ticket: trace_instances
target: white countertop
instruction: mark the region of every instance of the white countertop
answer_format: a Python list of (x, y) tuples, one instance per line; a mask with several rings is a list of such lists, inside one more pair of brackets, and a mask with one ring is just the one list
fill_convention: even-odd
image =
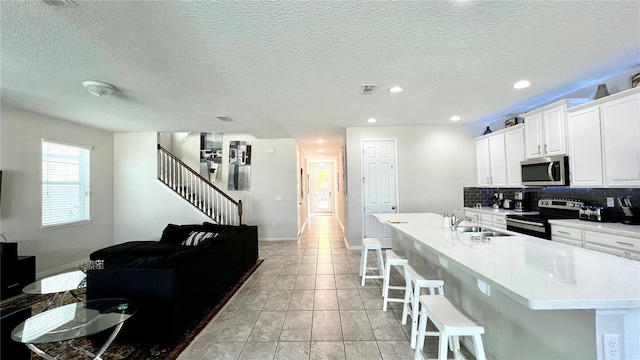
[[(427, 213), (401, 213), (399, 214), (372, 214), (379, 220), (403, 234), (425, 245), (433, 252), (447, 261), (456, 263), (469, 273), (493, 286), (497, 286), (508, 296), (532, 309), (603, 309), (640, 308), (640, 262), (616, 257), (602, 253), (520, 234), (514, 236), (494, 237), (487, 242), (471, 240), (468, 235), (442, 228), (442, 215)], [(401, 220), (405, 223), (390, 223), (386, 220)]]
[(640, 239), (640, 225), (631, 225), (620, 223), (609, 223), (586, 221), (575, 219), (561, 219), (557, 220), (549, 220), (549, 224), (554, 224), (576, 228), (587, 230), (590, 230), (604, 232), (612, 234)]
[(484, 206), (480, 208), (474, 207), (466, 207), (463, 209), (468, 210), (476, 211), (490, 214), (503, 215), (503, 216), (515, 214), (516, 215), (527, 215), (538, 214), (538, 212), (532, 211), (524, 212), (520, 212), (510, 209), (505, 209), (501, 208), (497, 209), (493, 209), (492, 207)]

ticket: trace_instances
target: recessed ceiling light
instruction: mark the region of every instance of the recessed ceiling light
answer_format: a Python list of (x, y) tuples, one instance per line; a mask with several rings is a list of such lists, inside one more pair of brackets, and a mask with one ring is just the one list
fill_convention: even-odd
[(455, 115), (457, 116), (453, 116), (449, 119), (452, 121), (459, 121), (461, 119), (460, 116), (459, 116)]
[(529, 81), (525, 80), (520, 80), (522, 81), (519, 81), (514, 84), (514, 88), (517, 89), (523, 89), (529, 87), (530, 85)]
[(403, 89), (402, 88), (398, 86), (396, 86), (389, 88), (388, 91), (393, 94), (395, 93), (399, 93), (403, 91)]
[(321, 153), (325, 151), (323, 149), (319, 149), (320, 154)]
[(369, 118), (367, 121), (370, 123), (375, 123), (377, 120), (374, 118)]
[(319, 139), (318, 138), (317, 143), (320, 144), (324, 143), (324, 140), (323, 139)]

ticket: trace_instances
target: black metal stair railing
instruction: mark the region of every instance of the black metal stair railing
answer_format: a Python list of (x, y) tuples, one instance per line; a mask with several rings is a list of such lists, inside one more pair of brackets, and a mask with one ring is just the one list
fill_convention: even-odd
[(242, 222), (242, 200), (236, 201), (192, 169), (160, 145), (158, 145), (158, 179), (217, 223), (227, 225), (240, 225)]

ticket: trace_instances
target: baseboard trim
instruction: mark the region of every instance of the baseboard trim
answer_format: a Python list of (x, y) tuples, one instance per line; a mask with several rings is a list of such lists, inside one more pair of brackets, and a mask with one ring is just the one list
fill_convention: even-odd
[(298, 240), (298, 237), (267, 237), (263, 238), (259, 238), (259, 241), (294, 241)]

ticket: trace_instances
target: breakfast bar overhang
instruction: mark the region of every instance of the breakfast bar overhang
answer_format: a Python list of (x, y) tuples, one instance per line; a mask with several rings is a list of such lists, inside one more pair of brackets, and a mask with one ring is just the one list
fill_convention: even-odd
[(604, 336), (618, 335), (620, 352), (618, 359), (640, 359), (640, 262), (515, 233), (511, 236), (493, 237), (482, 240), (473, 240), (469, 235), (443, 228), (442, 215), (429, 213), (372, 214), (382, 225), (390, 227), (393, 248), (406, 250), (410, 264), (427, 264), (435, 268), (445, 282), (445, 294), (481, 323), (487, 331), (483, 336), (488, 359), (605, 359)]

